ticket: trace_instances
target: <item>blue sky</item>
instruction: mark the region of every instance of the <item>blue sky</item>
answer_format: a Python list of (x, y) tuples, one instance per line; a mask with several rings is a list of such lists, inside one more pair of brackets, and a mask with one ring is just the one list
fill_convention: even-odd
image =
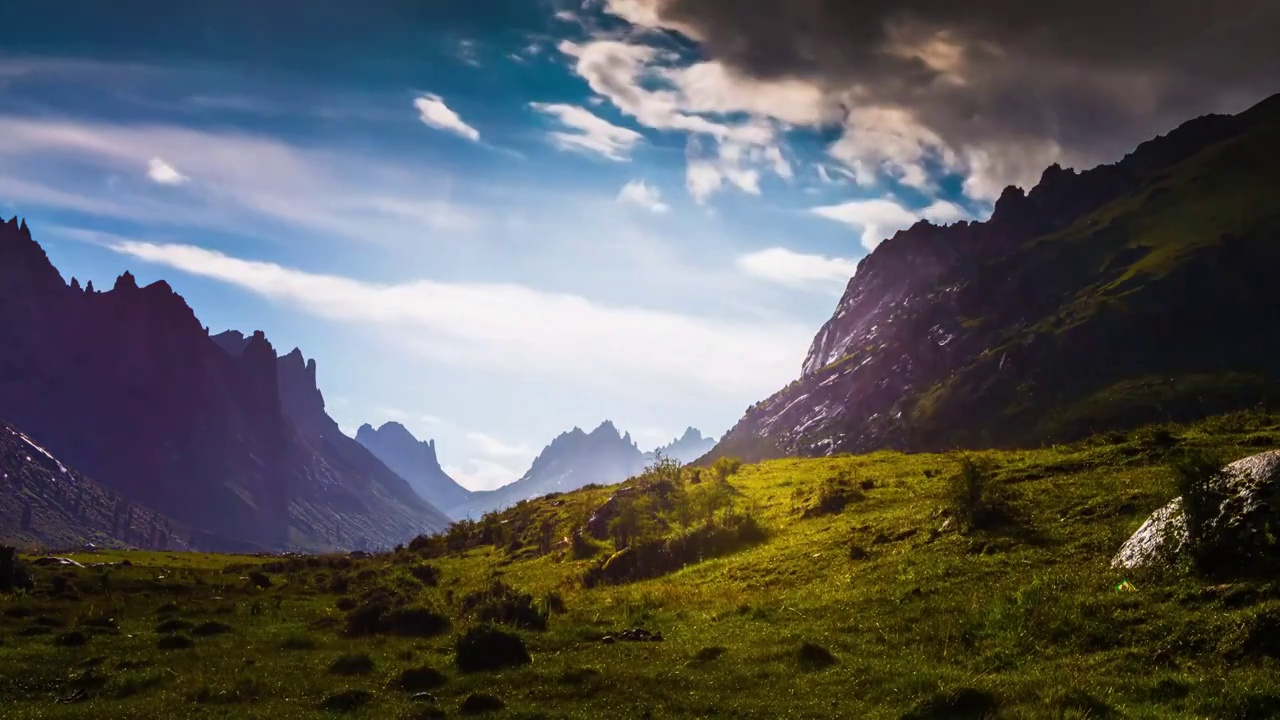
[(753, 404), (798, 376), (802, 358), (861, 257), (882, 238), (925, 217), (942, 223), (985, 215), (1005, 178), (957, 161), (938, 140), (891, 109), (851, 107), (804, 80), (751, 80), (706, 57), (688, 37), (647, 27), (634, 0), (580, 3), (486, 0), (464, 3), (364, 1), (357, 16), (339, 2), (134, 2), (123, 5), (75, 1), (4, 3), (0, 19), (0, 209), (25, 217), (63, 275), (106, 287), (127, 268), (144, 283), (166, 278), (211, 329), (264, 330), (281, 354), (296, 346), (315, 359), (330, 412), (348, 432), (365, 422), (401, 421), (422, 438), (436, 438), (442, 462), (464, 485), (485, 489), (516, 479), (556, 433), (611, 419), (648, 449), (675, 437), (689, 424), (719, 435)]

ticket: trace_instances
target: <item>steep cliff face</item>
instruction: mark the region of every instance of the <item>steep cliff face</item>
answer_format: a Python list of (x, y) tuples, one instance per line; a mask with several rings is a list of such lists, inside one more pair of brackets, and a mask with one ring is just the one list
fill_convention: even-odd
[(797, 382), (752, 408), (712, 453), (752, 458), (868, 451), (881, 448), (938, 449), (961, 446), (1032, 444), (1070, 439), (1092, 431), (1147, 421), (1188, 417), (1280, 399), (1277, 342), (1261, 329), (1276, 315), (1280, 292), (1268, 277), (1280, 256), (1280, 95), (1237, 117), (1203, 117), (1144, 145), (1118, 163), (1079, 173), (1051, 166), (1031, 193), (1007, 189), (987, 222), (936, 227), (924, 222), (889, 239), (861, 262), (833, 316), (817, 334)]
[(376, 429), (367, 424), (358, 429), (356, 439), (389, 467), (408, 482), (419, 495), (436, 507), (448, 511), (466, 504), (470, 499), (471, 493), (453, 480), (442, 468), (437, 457), (434, 440), (420, 441), (400, 423), (389, 422)]
[[(393, 509), (362, 495), (370, 480), (356, 468), (325, 476), (315, 469), (321, 462), (282, 408), (276, 353), (262, 333), (243, 339), (237, 353), (229, 353), (212, 340), (183, 299), (162, 281), (143, 288), (126, 272), (107, 293), (65, 284), (24, 225), (11, 222), (0, 226), (0, 414), (49, 450), (119, 494), (201, 531), (254, 547), (313, 549), (392, 543), (440, 527), (439, 518), (421, 502)], [(358, 494), (337, 505), (330, 497), (334, 485)], [(341, 520), (356, 522), (363, 530), (340, 535)]]

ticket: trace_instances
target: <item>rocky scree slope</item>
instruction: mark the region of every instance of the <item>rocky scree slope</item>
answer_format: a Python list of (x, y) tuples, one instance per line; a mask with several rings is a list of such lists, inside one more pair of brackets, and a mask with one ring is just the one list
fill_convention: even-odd
[(147, 547), (170, 550), (190, 549), (191, 536), (186, 528), (105, 488), (68, 466), (17, 428), (0, 421), (0, 541), (23, 548), (64, 549), (77, 548), (90, 543), (98, 547)]
[(881, 449), (942, 450), (956, 447), (1023, 446), (1075, 439), (1103, 429), (1199, 417), (1235, 408), (1280, 403), (1280, 341), (1271, 330), (1280, 307), (1280, 288), (1273, 278), (1280, 254), (1280, 95), (1236, 116), (1205, 116), (1142, 145), (1119, 162), (1080, 173), (1051, 166), (1029, 194), (1011, 186), (1000, 198), (989, 221), (939, 227), (923, 222), (890, 238), (861, 262), (832, 318), (818, 332), (797, 382), (752, 407), (707, 458), (732, 455), (751, 460), (785, 456), (816, 456)]

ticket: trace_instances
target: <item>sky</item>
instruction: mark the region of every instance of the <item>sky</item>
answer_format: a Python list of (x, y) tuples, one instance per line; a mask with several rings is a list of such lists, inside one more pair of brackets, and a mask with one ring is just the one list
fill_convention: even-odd
[(263, 330), (281, 354), (297, 346), (316, 361), (329, 412), (345, 430), (395, 420), (436, 444), (445, 468), (467, 488), (489, 489), (514, 480), (557, 433), (610, 419), (648, 450), (691, 427), (722, 435), (753, 404), (797, 378), (806, 351), (864, 256), (885, 238), (923, 219), (939, 224), (984, 219), (1007, 184), (1029, 188), (1052, 161), (1079, 168), (1116, 160), (1137, 143), (1198, 114), (1240, 111), (1276, 89), (1278, 4), (1256, 0), (1116, 3), (769, 0), (480, 0), (465, 3), (388, 0), (166, 1), (10, 0), (0, 4), (0, 213), (24, 216), (62, 274), (105, 287), (127, 269), (143, 283), (167, 279), (213, 332)]

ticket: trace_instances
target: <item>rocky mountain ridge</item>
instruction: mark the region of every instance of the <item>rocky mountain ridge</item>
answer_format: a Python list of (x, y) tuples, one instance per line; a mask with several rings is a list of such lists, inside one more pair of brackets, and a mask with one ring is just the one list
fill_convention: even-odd
[(556, 437), (534, 460), (529, 470), (515, 482), (492, 491), (473, 492), (468, 503), (454, 511), (460, 516), (477, 517), (487, 512), (507, 507), (521, 501), (553, 493), (567, 492), (588, 485), (610, 485), (619, 483), (642, 472), (659, 455), (685, 463), (698, 459), (714, 446), (715, 439), (704, 437), (698, 429), (688, 428), (682, 436), (652, 452), (641, 451), (629, 432), (621, 433), (612, 421), (606, 420), (589, 433), (577, 427)]
[(183, 299), (163, 280), (141, 288), (128, 271), (106, 293), (63, 279), (25, 225), (15, 219), (0, 225), (0, 414), (55, 455), (126, 499), (146, 506), (211, 537), (256, 547), (309, 550), (393, 545), (413, 535), (443, 528), (444, 518), (389, 471), (367, 453), (353, 465), (340, 440), (329, 435), (313, 404), (307, 413), (285, 401), (293, 385), (314, 387), (314, 370), (281, 374), (281, 361), (262, 332), (241, 339), (239, 351), (232, 354), (212, 339)]
[(940, 450), (956, 447), (1033, 445), (1076, 438), (1100, 430), (1162, 420), (1188, 419), (1234, 408), (1280, 401), (1275, 343), (1259, 332), (1242, 332), (1238, 328), (1266, 326), (1280, 302), (1265, 268), (1276, 267), (1280, 211), (1280, 95), (1238, 116), (1206, 116), (1142, 145), (1119, 162), (1079, 173), (1052, 165), (1029, 193), (1009, 187), (997, 202), (990, 220), (939, 227), (923, 222), (888, 239), (861, 261), (832, 317), (816, 335), (798, 381), (751, 408), (709, 456), (737, 455), (746, 459), (872, 451), (877, 449)]

